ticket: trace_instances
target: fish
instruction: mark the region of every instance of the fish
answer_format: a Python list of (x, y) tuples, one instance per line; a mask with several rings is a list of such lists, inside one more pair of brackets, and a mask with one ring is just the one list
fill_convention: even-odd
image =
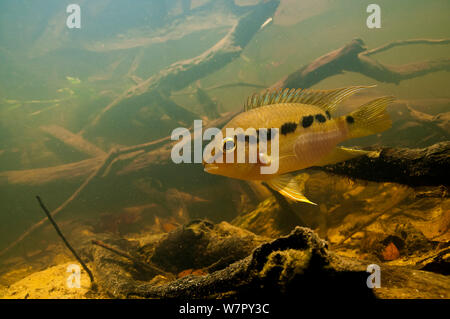
[[(248, 181), (261, 181), (291, 200), (317, 205), (303, 195), (303, 187), (294, 173), (310, 167), (334, 164), (364, 155), (369, 155), (369, 151), (359, 150), (337, 145), (350, 139), (379, 133), (391, 128), (392, 122), (386, 110), (387, 106), (396, 99), (392, 96), (384, 96), (370, 101), (349, 114), (334, 117), (337, 106), (344, 100), (362, 90), (374, 86), (353, 86), (328, 90), (296, 89), (282, 89), (268, 90), (261, 94), (255, 94), (249, 97), (244, 105), (244, 110), (229, 121), (207, 146), (213, 151), (204, 155), (203, 164), (205, 172)], [(238, 134), (227, 136), (227, 128), (242, 128), (246, 135), (252, 127), (257, 135), (252, 139), (246, 136), (242, 139)], [(245, 162), (237, 162), (237, 146), (238, 139), (245, 142)], [(249, 148), (256, 138), (257, 159), (253, 162), (249, 161)], [(271, 174), (263, 174), (261, 168), (275, 163), (275, 160), (279, 170)], [(266, 131), (267, 141), (265, 148), (261, 147), (259, 139), (262, 129), (277, 129)], [(278, 155), (273, 156), (272, 147), (278, 134)], [(234, 158), (233, 162), (227, 161), (228, 156)]]

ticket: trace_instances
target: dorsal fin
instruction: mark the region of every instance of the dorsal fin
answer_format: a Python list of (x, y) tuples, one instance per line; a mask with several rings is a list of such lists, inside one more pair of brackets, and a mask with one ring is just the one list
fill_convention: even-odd
[(268, 90), (260, 94), (254, 94), (248, 98), (244, 106), (244, 112), (261, 106), (282, 103), (298, 103), (314, 105), (332, 113), (338, 104), (355, 93), (365, 88), (375, 87), (373, 86), (353, 86), (349, 87), (341, 88), (330, 90), (296, 89), (276, 89)]

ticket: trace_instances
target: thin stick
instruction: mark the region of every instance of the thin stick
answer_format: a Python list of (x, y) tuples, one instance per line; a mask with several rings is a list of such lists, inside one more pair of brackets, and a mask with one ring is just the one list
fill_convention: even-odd
[(127, 253), (127, 252), (121, 250), (113, 247), (101, 241), (97, 240), (92, 240), (92, 244), (102, 247), (118, 255), (128, 259), (132, 261), (132, 262), (145, 269), (148, 271), (157, 272), (155, 273), (161, 274), (169, 278), (169, 279), (174, 277), (173, 274), (166, 272), (165, 271), (150, 263), (145, 263)]
[(450, 39), (446, 38), (448, 39), (419, 39), (401, 40), (393, 41), (376, 48), (369, 50), (366, 51), (361, 54), (366, 55), (370, 55), (382, 52), (390, 49), (396, 46), (401, 46), (419, 44), (428, 44), (432, 45), (436, 44), (439, 45), (448, 44), (450, 43)]
[(67, 247), (82, 266), (83, 268), (88, 274), (92, 285), (94, 284), (94, 279), (92, 273), (76, 252), (68, 242), (55, 222), (52, 217), (50, 213), (44, 204), (39, 196), (36, 196), (37, 199), (41, 207), (54, 227), (56, 231)]
[[(61, 211), (80, 194), (89, 183), (94, 179), (110, 157), (112, 153), (109, 153), (102, 162), (86, 179), (69, 198), (64, 201), (60, 206), (53, 211), (51, 215), (55, 216), (57, 214)], [(8, 251), (22, 241), (29, 235), (44, 224), (46, 220), (44, 217), (43, 219), (36, 223), (25, 231), (21, 236), (1, 251), (0, 252), (0, 256), (4, 255)]]

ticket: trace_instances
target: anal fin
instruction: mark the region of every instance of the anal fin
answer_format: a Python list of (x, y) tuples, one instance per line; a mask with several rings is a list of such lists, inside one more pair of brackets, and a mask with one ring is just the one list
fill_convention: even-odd
[(296, 201), (305, 202), (310, 204), (317, 205), (306, 198), (303, 194), (304, 184), (308, 177), (308, 174), (302, 174), (296, 177), (290, 174), (283, 174), (285, 175), (280, 175), (272, 179), (265, 182), (273, 189), (277, 191), (284, 196)]

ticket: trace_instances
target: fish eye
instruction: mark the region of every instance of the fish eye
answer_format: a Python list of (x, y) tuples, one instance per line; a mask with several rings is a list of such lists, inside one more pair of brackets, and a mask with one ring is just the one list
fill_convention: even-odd
[(223, 140), (223, 151), (226, 152), (230, 152), (235, 150), (236, 146), (233, 138), (229, 137), (228, 137)]

